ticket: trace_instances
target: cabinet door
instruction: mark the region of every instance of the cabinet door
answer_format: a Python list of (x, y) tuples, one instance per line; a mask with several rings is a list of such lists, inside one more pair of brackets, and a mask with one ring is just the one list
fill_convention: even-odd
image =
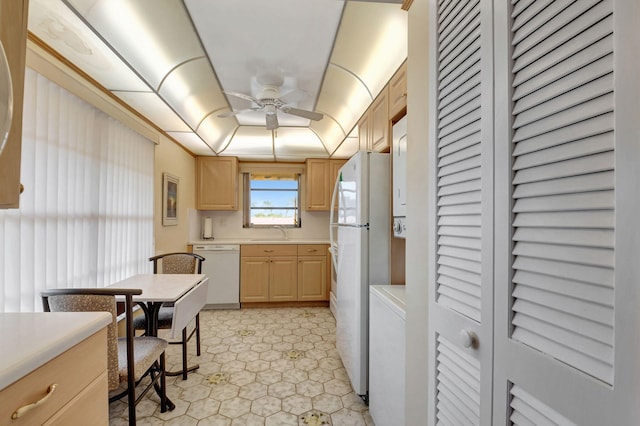
[(269, 301), (269, 257), (241, 257), (241, 302), (265, 302)]
[(22, 118), (27, 31), (28, 0), (1, 0), (0, 5), (0, 38), (3, 44), (11, 73), (13, 92), (13, 117), (6, 145), (0, 158), (0, 209), (13, 208), (19, 208), (22, 125)]
[(305, 192), (305, 210), (314, 211), (327, 211), (330, 207), (331, 189), (329, 189), (329, 165), (330, 163), (328, 159), (309, 159), (306, 161)]
[(367, 110), (360, 119), (358, 123), (358, 134), (360, 150), (371, 150), (371, 121), (370, 110)]
[(378, 152), (382, 152), (388, 149), (390, 144), (389, 139), (388, 99), (388, 87), (385, 87), (375, 100), (371, 108), (371, 150)]
[(406, 109), (407, 101), (407, 63), (405, 61), (394, 75), (389, 82), (389, 121), (393, 120), (402, 115), (401, 113)]
[(297, 256), (283, 256), (281, 257), (271, 257), (269, 264), (270, 269), (269, 280), (269, 301), (297, 301)]
[(319, 256), (298, 256), (298, 300), (303, 301), (315, 301), (326, 300), (327, 280), (327, 266), (326, 255)]
[(196, 208), (202, 210), (238, 210), (238, 205), (237, 201), (238, 193), (238, 165), (236, 157), (198, 157), (196, 163)]

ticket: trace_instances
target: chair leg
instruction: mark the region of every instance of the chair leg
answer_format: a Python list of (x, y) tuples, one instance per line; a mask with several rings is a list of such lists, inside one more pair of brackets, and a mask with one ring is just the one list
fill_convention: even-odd
[(200, 328), (199, 313), (195, 316), (196, 320), (195, 324), (196, 330), (196, 338), (197, 352), (197, 356), (200, 356), (201, 354), (200, 332)]
[(160, 397), (161, 401), (161, 412), (166, 412), (167, 410), (166, 384), (165, 365), (165, 354), (163, 351), (160, 357), (160, 381), (161, 393)]
[(185, 327), (182, 331), (182, 362), (183, 366), (182, 371), (182, 378), (183, 380), (187, 380), (187, 374), (188, 370), (187, 361), (187, 328)]

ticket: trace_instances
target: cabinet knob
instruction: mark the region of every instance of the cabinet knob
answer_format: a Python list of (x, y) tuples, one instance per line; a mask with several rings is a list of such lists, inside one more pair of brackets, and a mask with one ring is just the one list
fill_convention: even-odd
[(477, 334), (473, 331), (466, 329), (462, 329), (459, 334), (459, 340), (460, 344), (466, 348), (477, 348), (479, 343)]

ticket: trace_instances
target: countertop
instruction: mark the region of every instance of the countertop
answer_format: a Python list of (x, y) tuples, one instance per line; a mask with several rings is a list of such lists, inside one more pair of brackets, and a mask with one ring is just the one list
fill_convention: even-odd
[(1, 390), (43, 365), (101, 329), (112, 322), (112, 316), (106, 312), (57, 312), (53, 313), (0, 313), (0, 333), (5, 344), (0, 345), (0, 390)]
[(212, 245), (239, 244), (237, 245), (258, 244), (330, 244), (329, 240), (317, 239), (291, 239), (285, 240), (276, 238), (272, 239), (266, 238), (244, 239), (239, 238), (235, 239), (216, 239), (210, 240), (197, 240), (188, 242), (189, 245), (201, 245), (205, 244)]

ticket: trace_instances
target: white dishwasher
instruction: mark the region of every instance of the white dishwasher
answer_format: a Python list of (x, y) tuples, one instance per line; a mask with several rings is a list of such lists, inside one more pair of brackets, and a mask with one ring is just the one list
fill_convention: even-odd
[(209, 277), (209, 283), (208, 294), (205, 309), (240, 309), (239, 299), (240, 253), (240, 246), (232, 244), (199, 244), (193, 246), (193, 252), (206, 258), (202, 265), (202, 273)]

